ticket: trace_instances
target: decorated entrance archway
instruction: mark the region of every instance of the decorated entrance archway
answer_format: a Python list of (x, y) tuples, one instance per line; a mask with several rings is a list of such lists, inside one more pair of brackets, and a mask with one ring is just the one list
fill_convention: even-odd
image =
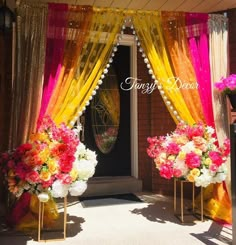
[[(130, 25), (151, 77), (156, 83), (165, 104), (176, 123), (183, 121), (190, 125), (196, 122), (201, 121), (216, 128), (218, 140), (220, 145), (227, 131), (227, 122), (221, 120), (222, 114), (225, 115), (224, 104), (220, 102), (223, 97), (213, 91), (213, 84), (223, 76), (227, 76), (227, 21), (225, 17), (217, 15), (147, 11), (129, 11), (118, 9), (95, 8), (90, 6), (75, 6), (64, 4), (30, 4), (23, 2), (18, 6), (17, 31), (17, 63), (16, 78), (13, 83), (13, 91), (17, 91), (13, 97), (13, 106), (11, 123), (12, 127), (10, 138), (15, 140), (10, 147), (14, 148), (21, 144), (26, 142), (30, 134), (36, 131), (37, 124), (44, 115), (49, 114), (58, 126), (63, 121), (70, 129), (86, 109), (101, 84), (109, 69), (109, 64), (116, 51), (125, 28)], [(198, 82), (199, 86), (184, 86), (184, 84), (194, 84)], [(37, 66), (38, 61), (45, 66)], [(216, 52), (220, 46), (220, 53)], [(225, 191), (223, 187), (219, 190)]]

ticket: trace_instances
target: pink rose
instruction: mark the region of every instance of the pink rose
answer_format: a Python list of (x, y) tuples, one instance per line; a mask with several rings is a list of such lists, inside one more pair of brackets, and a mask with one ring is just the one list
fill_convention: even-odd
[(26, 174), (26, 178), (25, 179), (30, 182), (34, 183), (38, 183), (40, 179), (39, 177), (39, 173), (36, 171), (32, 171)]
[(193, 152), (188, 153), (186, 154), (186, 158), (185, 160), (188, 167), (191, 168), (191, 169), (200, 167), (201, 163), (201, 159), (200, 156)]
[(188, 136), (191, 140), (193, 137), (201, 136), (199, 137), (203, 137), (204, 133), (204, 125), (200, 124), (197, 125), (192, 127), (190, 127), (189, 126), (188, 131), (187, 134), (188, 132)]
[(174, 169), (173, 172), (173, 176), (177, 178), (180, 178), (182, 175), (182, 171), (179, 169)]
[(219, 152), (213, 151), (212, 150), (209, 154), (209, 156), (213, 163), (219, 167), (224, 161), (223, 160)]
[(168, 144), (167, 149), (167, 153), (173, 155), (177, 155), (179, 153), (180, 149), (180, 148), (176, 143), (172, 142)]
[(224, 142), (222, 149), (222, 155), (226, 157), (230, 154), (230, 140), (228, 139), (227, 138)]
[(45, 188), (49, 188), (51, 185), (52, 187), (52, 185), (54, 181), (54, 180), (52, 177), (50, 180), (46, 181), (42, 181), (42, 187)]
[(218, 168), (218, 166), (214, 164), (211, 164), (210, 166), (210, 170), (214, 172), (216, 172)]
[(72, 179), (70, 175), (66, 174), (58, 174), (57, 177), (60, 181), (61, 180), (62, 183), (65, 184), (71, 184), (72, 183)]
[(167, 179), (171, 179), (173, 176), (173, 170), (171, 165), (167, 164), (163, 164), (162, 166), (161, 164), (160, 170), (159, 168), (160, 174), (161, 176)]

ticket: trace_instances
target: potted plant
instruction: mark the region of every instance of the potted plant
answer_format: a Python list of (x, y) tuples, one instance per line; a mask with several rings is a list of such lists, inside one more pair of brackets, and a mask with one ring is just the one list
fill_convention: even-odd
[(221, 80), (215, 83), (215, 88), (217, 89), (224, 94), (227, 95), (233, 108), (236, 108), (236, 74), (232, 74), (225, 78), (221, 78)]

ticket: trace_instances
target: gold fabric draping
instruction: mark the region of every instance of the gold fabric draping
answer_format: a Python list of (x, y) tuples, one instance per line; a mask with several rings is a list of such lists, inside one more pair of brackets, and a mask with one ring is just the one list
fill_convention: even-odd
[(176, 78), (178, 81), (178, 86), (183, 96), (185, 102), (193, 118), (197, 122), (205, 121), (202, 108), (200, 97), (198, 91), (198, 85), (196, 77), (193, 66), (191, 62), (190, 54), (188, 48), (185, 26), (185, 13), (181, 12), (165, 12), (164, 10), (161, 14), (161, 18), (163, 29), (164, 36), (170, 57), (170, 60), (173, 66)]
[(84, 109), (86, 105), (91, 98), (92, 93), (95, 89), (102, 74), (110, 58), (116, 39), (118, 33), (120, 32), (124, 17), (122, 11), (116, 9), (114, 10), (106, 8), (94, 8), (93, 10), (92, 23), (89, 32), (89, 36), (84, 45), (78, 60), (77, 59), (76, 73), (73, 80), (71, 80), (65, 99), (60, 103), (58, 105), (60, 110), (55, 110), (53, 105), (50, 103), (51, 109), (50, 113), (57, 124), (64, 122), (69, 126), (72, 127), (75, 121)]
[[(165, 95), (172, 104), (174, 108), (178, 113), (181, 119), (191, 125), (195, 122), (186, 104), (180, 91), (176, 85), (171, 84), (172, 78), (173, 80), (175, 76), (172, 70), (167, 52), (167, 49), (163, 35), (163, 30), (161, 20), (160, 12), (140, 11), (135, 12), (131, 12), (133, 21), (135, 27), (136, 33), (140, 41), (142, 47), (151, 65), (154, 74), (159, 83), (161, 84), (164, 91)], [(177, 124), (178, 121), (175, 114), (174, 115), (174, 110), (171, 110), (168, 104), (167, 100), (164, 100), (170, 113)]]
[(88, 6), (69, 6), (68, 24), (67, 33), (67, 38), (64, 53), (63, 63), (56, 86), (51, 97), (46, 113), (51, 116), (53, 120), (57, 123), (66, 122), (65, 120), (60, 121), (56, 119), (59, 116), (62, 109), (68, 106), (68, 100), (70, 99), (71, 93), (74, 93), (73, 88), (73, 79), (75, 75), (78, 64), (78, 60), (81, 54), (81, 51), (87, 41), (87, 37), (90, 29), (93, 12), (92, 7)]
[(16, 67), (16, 78), (13, 84), (14, 96), (13, 107), (15, 112), (12, 119), (12, 138), (14, 141), (12, 144), (12, 148), (26, 142), (30, 134), (36, 130), (36, 124), (40, 107), (41, 101), (43, 82), (43, 76), (45, 56), (45, 45), (47, 13), (47, 4), (29, 4), (22, 2), (17, 9), (17, 24), (16, 28), (17, 40), (16, 46), (17, 50)]

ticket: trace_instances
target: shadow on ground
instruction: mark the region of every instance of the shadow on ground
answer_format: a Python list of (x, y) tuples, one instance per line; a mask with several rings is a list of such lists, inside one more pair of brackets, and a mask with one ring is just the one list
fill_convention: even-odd
[[(196, 219), (195, 215), (194, 217), (190, 211), (189, 213), (190, 202), (186, 202), (186, 204), (184, 207), (184, 222), (183, 224), (177, 216), (179, 216), (179, 213), (175, 214), (174, 211), (173, 204), (169, 199), (161, 198), (157, 198), (159, 199), (154, 201), (156, 202), (150, 202), (150, 200), (146, 200), (144, 201), (148, 202), (148, 206), (143, 208), (137, 208), (131, 211), (132, 215), (133, 214), (141, 215), (150, 221), (154, 222), (163, 223), (171, 222), (176, 224), (192, 226), (196, 224), (194, 222)], [(177, 208), (177, 212), (179, 212), (178, 207)]]
[[(8, 227), (7, 226), (4, 221), (4, 217), (0, 217), (0, 244), (3, 245), (7, 245), (11, 244), (11, 243), (15, 245), (15, 241), (17, 241), (17, 245), (26, 245), (28, 240), (29, 241), (31, 240), (38, 241), (38, 229), (33, 229), (26, 231), (17, 231)], [(64, 235), (64, 211), (61, 207), (63, 206), (59, 203), (58, 207), (59, 211), (59, 217), (56, 221), (52, 228), (46, 228), (41, 230), (41, 240), (47, 240), (49, 241), (55, 239), (63, 239)], [(73, 237), (75, 236), (82, 231), (82, 229), (81, 224), (85, 222), (83, 218), (70, 215), (67, 212), (66, 220), (67, 218), (66, 227), (66, 238)], [(76, 204), (77, 203), (68, 203), (68, 207), (69, 207)]]
[(218, 241), (223, 243), (226, 244), (232, 244), (232, 228), (228, 226), (223, 226), (215, 222), (214, 221), (209, 229), (209, 230), (203, 233), (197, 233), (199, 234), (193, 233), (189, 233), (193, 236), (205, 244), (210, 245), (217, 245), (219, 244)]

